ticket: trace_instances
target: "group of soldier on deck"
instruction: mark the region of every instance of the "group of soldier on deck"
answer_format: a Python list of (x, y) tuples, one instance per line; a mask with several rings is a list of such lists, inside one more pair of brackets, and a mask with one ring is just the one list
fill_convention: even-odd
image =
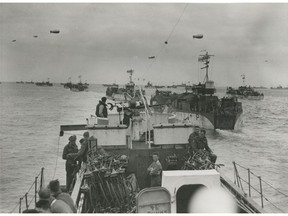
[[(79, 151), (76, 142), (77, 136), (75, 135), (69, 137), (69, 142), (64, 148), (62, 157), (66, 162), (66, 187), (68, 192), (71, 192), (72, 187), (73, 183), (72, 182), (75, 176), (76, 172), (80, 169), (81, 163), (87, 161), (88, 144), (89, 138), (89, 133), (85, 132), (80, 140), (81, 147)], [(193, 156), (197, 152), (200, 150), (203, 150), (207, 152), (212, 163), (216, 162), (217, 157), (209, 147), (206, 136), (206, 131), (195, 125), (193, 133), (190, 134), (188, 141), (188, 153)], [(147, 170), (147, 173), (150, 177), (150, 187), (160, 186), (161, 182), (162, 166), (159, 160), (160, 156), (159, 153), (154, 152), (152, 156), (153, 161)], [(96, 117), (102, 117), (107, 118), (108, 114), (106, 104), (106, 97), (103, 97), (99, 102), (96, 108)]]
[[(89, 133), (85, 132), (82, 139), (80, 139), (81, 147), (79, 151), (76, 143), (76, 139), (77, 139), (75, 135), (69, 137), (69, 143), (64, 147), (62, 159), (66, 160), (66, 188), (68, 192), (71, 192), (72, 186), (72, 182), (76, 173), (80, 168), (82, 162), (86, 162), (87, 160), (88, 143), (89, 137)], [(201, 150), (205, 150), (209, 155), (211, 162), (215, 164), (217, 157), (209, 147), (206, 136), (206, 132), (204, 129), (200, 129), (200, 127), (196, 126), (193, 133), (190, 134), (188, 141), (188, 153), (193, 156), (197, 151)], [(161, 182), (162, 166), (159, 160), (159, 153), (155, 152), (152, 156), (153, 161), (147, 170), (147, 173), (150, 177), (150, 186), (153, 187), (157, 186), (161, 186)]]
[(73, 135), (69, 137), (69, 142), (64, 148), (62, 156), (62, 158), (67, 161), (65, 167), (66, 171), (66, 189), (69, 193), (71, 189), (71, 186), (74, 176), (76, 173), (80, 168), (82, 162), (86, 162), (87, 160), (88, 142), (89, 136), (89, 132), (84, 132), (83, 137), (80, 141), (81, 147), (79, 151), (78, 148), (76, 144), (76, 139), (77, 139), (76, 135)]

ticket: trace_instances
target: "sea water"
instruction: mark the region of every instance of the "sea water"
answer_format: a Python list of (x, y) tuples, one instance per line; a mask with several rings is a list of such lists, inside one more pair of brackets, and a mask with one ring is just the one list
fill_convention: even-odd
[[(76, 134), (78, 147), (80, 147), (79, 141), (82, 137), (82, 131), (70, 132), (65, 132), (63, 137), (59, 137), (60, 125), (75, 124), (85, 124), (90, 115), (95, 115), (95, 108), (100, 98), (105, 95), (106, 88), (101, 85), (89, 85), (89, 92), (71, 92), (59, 84), (51, 87), (41, 87), (31, 84), (1, 83), (0, 88), (0, 150), (1, 154), (0, 195), (0, 213), (8, 213), (12, 211), (17, 212), (19, 200), (32, 185), (30, 199), (34, 192), (32, 184), (43, 166), (45, 186), (52, 179), (59, 179), (61, 184), (65, 184), (65, 162), (62, 158), (63, 147), (68, 143), (69, 136)], [(287, 182), (288, 178), (288, 116), (287, 112), (288, 100), (288, 90), (274, 90), (266, 89), (261, 91), (266, 95), (263, 101), (242, 100), (244, 125), (242, 129), (238, 131), (214, 130), (208, 132), (207, 136), (210, 148), (218, 155), (217, 163), (226, 165), (222, 168), (229, 179), (234, 180), (232, 161), (250, 169), (255, 174), (285, 194), (288, 194)], [(264, 199), (264, 210), (275, 212), (288, 212), (288, 200), (286, 196), (278, 193), (263, 182), (263, 193), (268, 200), (280, 208), (279, 210)], [(251, 175), (251, 182), (259, 190), (259, 178)], [(251, 194), (256, 202), (261, 203), (260, 195), (252, 189)], [(243, 179), (247, 179), (247, 170), (237, 168)], [(223, 96), (225, 91), (220, 89), (217, 94)], [(147, 89), (148, 95), (152, 93), (153, 89)], [(243, 187), (247, 189), (243, 181)], [(24, 200), (21, 206), (25, 206)]]

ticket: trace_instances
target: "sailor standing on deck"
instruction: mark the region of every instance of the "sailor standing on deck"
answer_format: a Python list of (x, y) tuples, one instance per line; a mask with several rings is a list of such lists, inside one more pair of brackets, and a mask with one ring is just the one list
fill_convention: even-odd
[(82, 162), (86, 163), (87, 161), (88, 144), (89, 140), (89, 132), (87, 131), (83, 133), (83, 137), (80, 141), (81, 145), (81, 147), (77, 154), (76, 153), (76, 157), (75, 159), (79, 161), (81, 165), (81, 161)]
[(97, 117), (107, 118), (108, 114), (106, 102), (107, 98), (106, 97), (102, 97), (97, 106), (96, 107), (96, 113), (95, 113)]
[(161, 186), (161, 180), (162, 166), (159, 160), (159, 154), (155, 152), (152, 156), (153, 157), (153, 161), (150, 166), (149, 166), (147, 170), (151, 178), (151, 180), (150, 187), (154, 187)]
[(74, 135), (69, 137), (69, 142), (64, 148), (62, 156), (63, 159), (66, 160), (66, 167), (65, 165), (66, 171), (66, 190), (69, 191), (71, 183), (73, 179), (73, 172), (77, 165), (77, 162), (70, 156), (73, 154), (78, 152), (78, 148), (76, 144), (76, 135)]

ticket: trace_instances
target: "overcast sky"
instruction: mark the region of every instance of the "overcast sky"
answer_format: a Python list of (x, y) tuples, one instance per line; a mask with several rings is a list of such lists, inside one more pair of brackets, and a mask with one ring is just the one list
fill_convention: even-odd
[[(204, 71), (199, 69), (202, 65), (197, 60), (201, 50), (206, 50), (215, 56), (211, 61), (211, 71), (210, 78), (214, 80), (217, 86), (237, 86), (242, 84), (241, 74), (246, 74), (246, 84), (269, 87), (279, 85), (288, 86), (288, 3), (282, 3), (203, 4), (195, 3), (184, 4), (166, 3), (135, 4), (129, 3), (106, 4), (102, 3), (79, 4), (63, 3), (59, 4), (45, 3), (17, 3), (9, 4), (0, 4), (0, 46), (1, 74), (0, 81), (43, 81), (49, 77), (51, 82), (66, 82), (68, 77), (72, 77), (72, 81), (78, 81), (78, 76), (82, 74), (82, 80), (91, 83), (124, 83), (128, 81), (127, 69), (134, 69), (136, 83), (151, 81), (155, 84), (168, 84), (185, 82), (198, 83), (204, 76)], [(193, 34), (204, 34), (203, 39), (193, 39)], [(60, 30), (60, 34), (50, 34), (50, 30)], [(156, 56), (155, 60), (148, 59), (149, 56)], [(164, 43), (169, 37), (168, 44)]]

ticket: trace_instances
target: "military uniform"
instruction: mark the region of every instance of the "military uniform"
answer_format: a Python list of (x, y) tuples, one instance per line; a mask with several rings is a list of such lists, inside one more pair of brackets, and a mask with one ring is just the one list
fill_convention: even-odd
[(209, 152), (210, 154), (210, 158), (212, 163), (215, 163), (217, 158), (218, 157), (214, 154), (213, 154), (211, 149), (209, 148), (208, 143), (206, 136), (200, 137), (202, 136), (199, 136), (196, 141), (197, 150), (205, 150)]
[(87, 158), (88, 146), (88, 139), (85, 139), (81, 142), (80, 140), (81, 144), (81, 147), (79, 151), (76, 156), (76, 160), (80, 161), (80, 163), (83, 162), (87, 162)]
[(154, 160), (149, 167), (148, 169), (149, 171), (150, 169), (149, 174), (151, 178), (151, 182), (150, 186), (152, 187), (161, 186), (161, 178), (162, 166), (158, 159), (155, 163)]
[(95, 113), (97, 117), (107, 118), (108, 114), (107, 105), (106, 106), (105, 102), (101, 101), (99, 101), (98, 105), (96, 107), (96, 111)]
[(189, 137), (188, 142), (189, 142), (188, 146), (188, 150), (190, 154), (192, 154), (198, 150), (197, 145), (197, 140), (199, 137), (199, 136), (198, 132), (195, 132), (195, 131), (189, 135)]
[(68, 192), (73, 179), (73, 175), (72, 175), (77, 165), (77, 162), (68, 154), (72, 154), (71, 155), (78, 152), (78, 148), (76, 144), (74, 143), (69, 142), (64, 148), (62, 156), (63, 159), (66, 160), (66, 167), (65, 165), (66, 171), (66, 188)]

